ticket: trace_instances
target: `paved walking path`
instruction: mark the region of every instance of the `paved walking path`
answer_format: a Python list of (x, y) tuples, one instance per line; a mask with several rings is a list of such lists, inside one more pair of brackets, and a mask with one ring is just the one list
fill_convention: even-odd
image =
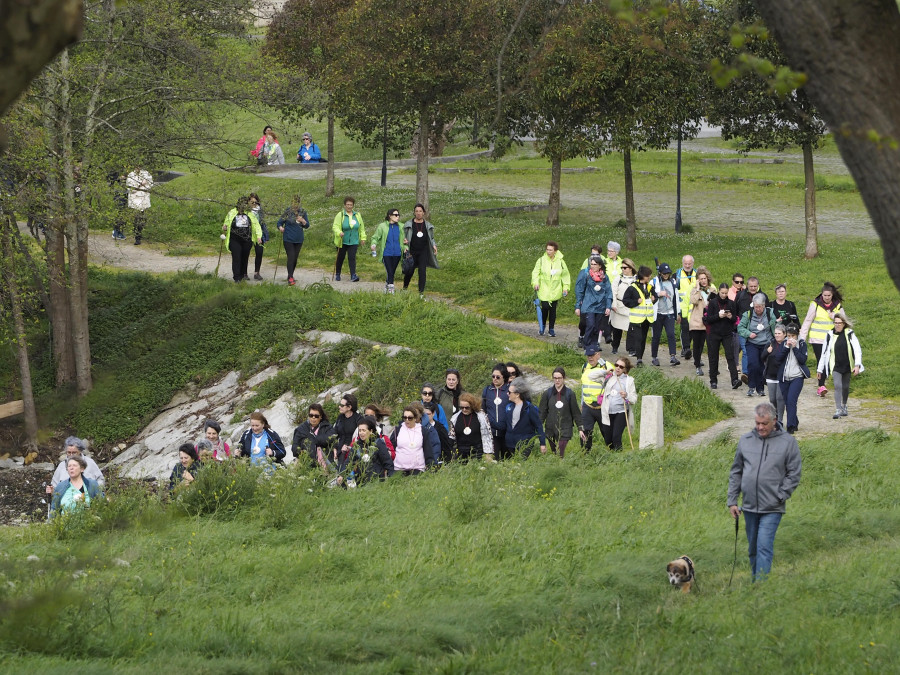
[[(798, 437), (807, 438), (875, 426), (898, 431), (900, 416), (900, 406), (892, 401), (861, 399), (851, 396), (849, 403), (849, 417), (833, 421), (834, 403), (831, 393), (823, 399), (815, 396), (813, 384), (807, 382), (800, 399), (798, 415), (801, 424)], [(180, 271), (194, 269), (202, 273), (213, 273), (217, 263), (217, 256), (191, 257), (170, 256), (147, 246), (135, 246), (129, 241), (118, 242), (99, 234), (92, 234), (88, 243), (91, 263), (154, 273)], [(735, 438), (753, 427), (753, 408), (761, 399), (746, 396), (746, 386), (734, 391), (722, 380), (723, 388), (716, 390), (718, 397), (732, 404), (736, 415), (678, 443), (679, 448), (695, 447), (726, 433)], [(536, 322), (519, 322), (487, 318), (487, 322), (497, 327), (539, 339), (575, 347), (577, 343), (577, 328), (570, 325), (557, 325), (555, 338), (540, 337)], [(300, 287), (325, 280), (342, 292), (381, 291), (384, 283), (367, 281), (352, 283), (348, 281), (330, 282), (330, 273), (320, 269), (298, 268), (294, 275)], [(662, 372), (671, 377), (697, 377), (692, 363), (685, 360), (678, 366), (669, 366), (667, 352), (660, 359)], [(275, 270), (272, 261), (264, 260), (261, 270), (264, 281), (247, 283), (271, 283)], [(222, 257), (219, 273), (221, 278), (231, 278), (230, 255), (226, 250)], [(278, 271), (278, 283), (285, 283), (285, 271), (282, 265)], [(649, 343), (645, 355), (646, 367), (651, 368)], [(604, 345), (603, 357), (612, 359), (609, 346)], [(704, 371), (709, 361), (704, 354)], [(720, 367), (726, 368), (723, 356)], [(436, 298), (451, 304), (449, 300)]]

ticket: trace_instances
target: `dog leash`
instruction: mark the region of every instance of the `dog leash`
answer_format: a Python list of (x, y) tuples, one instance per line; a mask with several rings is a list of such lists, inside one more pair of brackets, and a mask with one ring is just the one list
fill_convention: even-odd
[(734, 552), (734, 556), (730, 580), (729, 581), (728, 588), (730, 589), (733, 579), (737, 558), (737, 546), (738, 542), (739, 522), (739, 515), (735, 520), (735, 531)]

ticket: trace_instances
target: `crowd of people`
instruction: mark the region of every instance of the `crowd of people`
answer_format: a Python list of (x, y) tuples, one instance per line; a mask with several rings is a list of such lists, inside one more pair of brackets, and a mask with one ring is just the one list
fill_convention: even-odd
[[(816, 394), (822, 398), (828, 393), (827, 376), (834, 378), (835, 419), (849, 415), (846, 404), (851, 377), (863, 371), (861, 346), (843, 307), (843, 299), (839, 288), (826, 280), (801, 321), (795, 303), (787, 299), (787, 284), (777, 284), (773, 300), (760, 290), (758, 277), (734, 274), (730, 283), (715, 285), (709, 269), (685, 254), (680, 268), (674, 272), (668, 262), (656, 263), (656, 271), (620, 256), (621, 244), (610, 240), (604, 256), (599, 245), (593, 246), (575, 281), (575, 313), (579, 318), (579, 344), (587, 355), (610, 344), (612, 356), (618, 354), (625, 333), (625, 352), (636, 360), (635, 367), (643, 367), (647, 337), (651, 336), (651, 365), (660, 367), (659, 350), (664, 332), (671, 366), (681, 365), (680, 358), (692, 360), (697, 376), (704, 376), (702, 356), (705, 347), (709, 360), (709, 388), (718, 389), (719, 353), (723, 350), (732, 388), (748, 387), (747, 396), (768, 396), (788, 434), (799, 430), (797, 407), (804, 380), (810, 379), (808, 344), (816, 359)], [(533, 268), (532, 283), (539, 306), (539, 334), (554, 337), (558, 305), (571, 289), (571, 275), (557, 243), (550, 240)]]

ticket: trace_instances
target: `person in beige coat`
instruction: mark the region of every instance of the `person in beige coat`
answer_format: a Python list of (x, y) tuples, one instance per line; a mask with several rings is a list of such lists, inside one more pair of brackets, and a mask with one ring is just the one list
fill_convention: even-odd
[(630, 322), (630, 309), (621, 302), (626, 290), (635, 281), (636, 267), (632, 260), (625, 258), (621, 262), (620, 275), (614, 284), (612, 284), (613, 300), (609, 315), (610, 323), (612, 327), (612, 354), (617, 355), (623, 332), (627, 333)]
[(633, 365), (628, 357), (622, 356), (615, 359), (614, 372), (606, 381), (601, 409), (602, 429), (606, 445), (614, 450), (622, 450), (622, 436), (627, 424), (629, 431), (634, 428), (634, 419), (633, 408), (637, 401), (637, 396), (633, 377), (628, 374)]
[(690, 345), (697, 376), (704, 376), (702, 358), (703, 347), (706, 342), (707, 332), (703, 319), (704, 313), (709, 303), (709, 296), (716, 293), (712, 277), (708, 269), (702, 265), (697, 268), (697, 282), (693, 287), (689, 296), (691, 307), (689, 318)]

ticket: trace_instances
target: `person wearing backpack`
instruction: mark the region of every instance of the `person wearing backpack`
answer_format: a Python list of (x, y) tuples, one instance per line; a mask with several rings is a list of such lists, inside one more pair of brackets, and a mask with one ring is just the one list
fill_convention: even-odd
[(777, 323), (774, 313), (771, 309), (766, 307), (767, 299), (763, 293), (758, 293), (752, 298), (752, 307), (742, 315), (738, 328), (738, 334), (745, 339), (747, 360), (748, 378), (748, 397), (764, 395), (765, 388), (764, 367), (764, 361), (768, 354), (767, 350), (774, 338), (774, 330)]

